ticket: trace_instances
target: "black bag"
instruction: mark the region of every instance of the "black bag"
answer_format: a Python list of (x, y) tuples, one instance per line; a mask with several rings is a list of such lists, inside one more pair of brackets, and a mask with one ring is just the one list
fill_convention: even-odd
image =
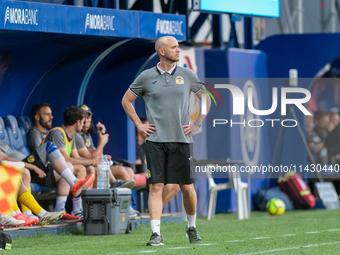
[(3, 226), (1, 224), (0, 226), (0, 250), (2, 249), (6, 250), (10, 250), (12, 246), (12, 240), (10, 235), (5, 233), (3, 230)]

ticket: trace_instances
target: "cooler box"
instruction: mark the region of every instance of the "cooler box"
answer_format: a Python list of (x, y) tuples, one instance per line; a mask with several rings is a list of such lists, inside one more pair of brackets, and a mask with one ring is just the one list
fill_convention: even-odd
[(126, 234), (127, 226), (129, 219), (129, 215), (130, 203), (132, 194), (130, 189), (124, 188), (115, 188), (113, 189), (87, 189), (82, 191), (82, 196), (84, 224), (84, 229), (85, 235), (101, 235)]

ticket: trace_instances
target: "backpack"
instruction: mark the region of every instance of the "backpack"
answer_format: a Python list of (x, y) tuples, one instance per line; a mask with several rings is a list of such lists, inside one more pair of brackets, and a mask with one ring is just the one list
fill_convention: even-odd
[(3, 227), (4, 226), (0, 225), (0, 251), (1, 249), (6, 250), (10, 250), (12, 246), (12, 240), (10, 235), (4, 232)]
[(295, 209), (309, 209), (314, 207), (316, 202), (315, 199), (314, 195), (311, 194), (310, 190), (300, 175), (300, 174), (299, 174), (292, 171), (285, 173), (283, 177), (278, 178), (278, 183), (281, 188), (289, 197), (293, 203)]

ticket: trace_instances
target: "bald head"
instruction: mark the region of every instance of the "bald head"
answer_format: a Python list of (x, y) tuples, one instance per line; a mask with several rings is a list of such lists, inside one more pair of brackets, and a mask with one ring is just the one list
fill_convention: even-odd
[(167, 45), (175, 42), (177, 43), (177, 42), (176, 38), (175, 38), (171, 36), (164, 36), (162, 37), (161, 37), (156, 41), (155, 46), (155, 50), (160, 57), (159, 49), (164, 49)]

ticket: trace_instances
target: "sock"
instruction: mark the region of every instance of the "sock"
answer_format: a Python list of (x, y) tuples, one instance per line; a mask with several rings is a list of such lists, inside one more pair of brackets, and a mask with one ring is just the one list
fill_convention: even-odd
[(160, 222), (162, 221), (158, 220), (151, 220), (150, 223), (151, 223), (152, 233), (158, 233), (156, 234), (160, 235)]
[(20, 209), (17, 203), (17, 200), (15, 199), (12, 207), (13, 211), (13, 212), (17, 213), (18, 210), (19, 212), (19, 214), (20, 212), (21, 214)]
[(37, 214), (36, 215), (41, 218), (42, 217), (46, 214), (49, 213), (45, 210), (43, 209)]
[(47, 213), (38, 203), (30, 192), (27, 191), (21, 195), (18, 200), (19, 200), (19, 202), (23, 204), (27, 207), (36, 215), (40, 217)]
[(196, 227), (195, 223), (196, 221), (196, 214), (194, 215), (187, 215), (188, 223), (188, 228), (193, 227), (197, 228)]
[(25, 211), (23, 214), (29, 217), (32, 217), (36, 215), (33, 215), (33, 214), (29, 209), (29, 211)]
[(79, 181), (74, 175), (70, 169), (68, 168), (66, 168), (60, 175), (67, 181), (70, 186), (71, 189), (73, 189), (74, 183), (77, 183), (75, 182)]
[(82, 211), (82, 199), (80, 198), (73, 198), (73, 214), (77, 214), (78, 212)]
[(56, 198), (56, 202), (54, 211), (57, 212), (61, 211), (65, 209), (66, 199), (67, 201), (67, 196), (57, 196)]
[[(20, 203), (21, 210), (24, 214), (26, 211), (30, 211), (31, 210), (24, 205), (25, 204)], [(31, 188), (30, 187), (26, 187), (27, 190), (30, 194), (31, 192)]]
[(17, 214), (15, 213), (17, 212), (13, 211), (12, 210), (11, 217), (13, 217)]

